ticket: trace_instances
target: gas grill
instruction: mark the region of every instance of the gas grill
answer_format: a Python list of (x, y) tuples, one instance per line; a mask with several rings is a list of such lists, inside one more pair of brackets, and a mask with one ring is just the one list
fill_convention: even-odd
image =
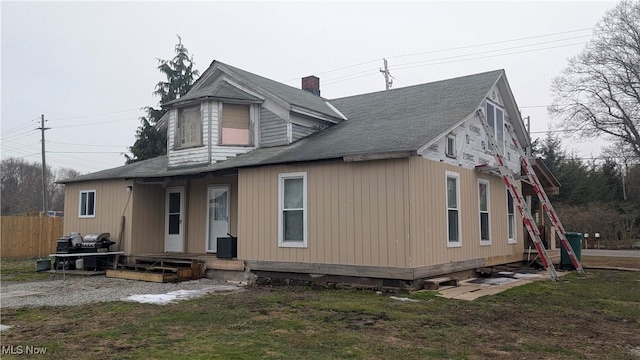
[[(111, 246), (116, 243), (110, 240), (110, 233), (100, 233), (88, 234), (83, 237), (78, 233), (73, 233), (69, 236), (62, 237), (57, 240), (56, 254), (63, 254), (96, 253), (109, 252)], [(98, 270), (105, 268), (109, 258), (108, 256), (92, 256), (90, 257), (84, 257), (82, 268)], [(60, 265), (65, 266), (73, 265), (75, 258), (67, 258), (64, 265), (58, 263), (58, 259), (54, 265), (57, 270)]]
[(115, 244), (115, 242), (109, 240), (110, 236), (110, 233), (98, 233), (94, 234), (89, 234), (84, 236), (81, 244), (82, 252), (108, 252), (111, 245)]

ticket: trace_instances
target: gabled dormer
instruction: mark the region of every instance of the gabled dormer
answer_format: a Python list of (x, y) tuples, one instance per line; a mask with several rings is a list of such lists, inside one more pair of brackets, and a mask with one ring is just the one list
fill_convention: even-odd
[(189, 92), (182, 97), (164, 104), (168, 111), (158, 124), (159, 128), (167, 131), (168, 166), (173, 167), (210, 164), (262, 147), (286, 145), (346, 119), (340, 112), (319, 96), (319, 79), (315, 77), (303, 78), (303, 85), (316, 85), (305, 90), (296, 88), (214, 61), (211, 65), (197, 81)]

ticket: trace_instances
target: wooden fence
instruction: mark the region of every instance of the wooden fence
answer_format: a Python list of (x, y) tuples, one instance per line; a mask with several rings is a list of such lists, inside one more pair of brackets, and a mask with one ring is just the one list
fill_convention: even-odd
[(2, 216), (0, 222), (1, 233), (0, 246), (0, 257), (4, 259), (13, 258), (44, 257), (55, 252), (56, 248), (56, 240), (63, 235), (63, 219), (43, 216), (32, 217), (20, 216)]

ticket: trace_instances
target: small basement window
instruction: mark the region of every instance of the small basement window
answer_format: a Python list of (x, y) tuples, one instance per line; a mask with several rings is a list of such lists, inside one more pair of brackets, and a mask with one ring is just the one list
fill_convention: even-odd
[(250, 133), (250, 109), (249, 105), (223, 104), (222, 113), (221, 145), (234, 145), (247, 146), (251, 144)]
[(91, 218), (95, 217), (96, 195), (96, 190), (84, 190), (80, 191), (79, 202), (79, 218)]

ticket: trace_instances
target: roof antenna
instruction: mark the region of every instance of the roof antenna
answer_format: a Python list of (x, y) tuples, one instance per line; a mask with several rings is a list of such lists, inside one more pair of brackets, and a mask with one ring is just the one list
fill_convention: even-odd
[(381, 74), (382, 72), (385, 79), (385, 82), (386, 90), (388, 90), (392, 87), (393, 81), (393, 79), (391, 79), (390, 70), (389, 72), (387, 60), (383, 58), (384, 64), (384, 70), (380, 69)]

